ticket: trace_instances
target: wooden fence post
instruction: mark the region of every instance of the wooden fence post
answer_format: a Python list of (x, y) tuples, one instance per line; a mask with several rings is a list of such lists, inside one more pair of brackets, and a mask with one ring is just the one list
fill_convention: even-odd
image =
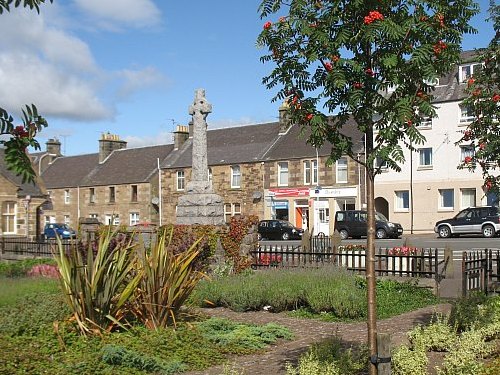
[(377, 368), (377, 375), (391, 375), (391, 338), (390, 334), (384, 333), (377, 333), (377, 353), (376, 358), (372, 358), (370, 359), (372, 363), (376, 362)]

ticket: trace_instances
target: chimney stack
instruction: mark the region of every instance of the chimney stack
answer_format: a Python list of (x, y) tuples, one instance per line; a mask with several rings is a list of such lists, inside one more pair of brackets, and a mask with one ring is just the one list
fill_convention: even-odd
[(189, 130), (188, 126), (181, 125), (177, 125), (176, 130), (175, 132), (174, 130), (174, 150), (178, 150), (184, 143), (189, 137)]
[(113, 151), (121, 149), (126, 148), (127, 143), (126, 141), (122, 141), (118, 135), (111, 134), (109, 133), (102, 134), (99, 143), (99, 163), (103, 163), (105, 160)]
[(61, 156), (61, 143), (58, 139), (52, 138), (50, 139), (48, 139), (46, 143), (46, 152), (49, 154), (54, 154), (58, 156)]
[(291, 124), (291, 122), (288, 113), (289, 109), (289, 105), (287, 101), (285, 100), (281, 106), (279, 108), (279, 134), (285, 134), (288, 130)]

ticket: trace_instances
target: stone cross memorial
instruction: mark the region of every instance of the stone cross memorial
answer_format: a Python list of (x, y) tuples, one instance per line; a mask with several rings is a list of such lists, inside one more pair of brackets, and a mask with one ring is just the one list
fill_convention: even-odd
[(207, 137), (207, 127), (206, 118), (212, 110), (212, 106), (205, 97), (205, 92), (202, 88), (195, 91), (195, 98), (193, 103), (189, 108), (189, 113), (192, 117), (193, 127), (192, 152), (192, 176), (186, 187), (186, 194), (179, 197), (177, 208), (176, 219), (177, 224), (187, 224), (220, 225), (224, 224), (224, 215), (223, 202), (221, 197), (213, 192), (212, 186), (208, 174)]

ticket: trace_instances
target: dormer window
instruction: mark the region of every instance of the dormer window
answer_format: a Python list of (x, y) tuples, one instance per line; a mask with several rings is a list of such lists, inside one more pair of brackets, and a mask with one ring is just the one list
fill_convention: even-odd
[(431, 86), (435, 86), (439, 85), (439, 79), (437, 78), (430, 78), (428, 79), (424, 79), (424, 83), (427, 85)]
[(478, 63), (471, 63), (473, 64), (461, 65), (459, 68), (459, 82), (466, 82), (472, 75), (477, 74), (482, 68), (482, 64)]

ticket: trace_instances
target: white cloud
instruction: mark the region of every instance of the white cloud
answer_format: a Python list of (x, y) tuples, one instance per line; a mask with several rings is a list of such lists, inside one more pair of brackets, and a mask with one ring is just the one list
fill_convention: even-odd
[(110, 28), (122, 26), (145, 27), (159, 24), (161, 19), (161, 13), (152, 0), (74, 0), (79, 7), (89, 15), (104, 22), (100, 22), (101, 27), (106, 27)]
[(150, 66), (139, 70), (125, 69), (117, 73), (117, 76), (123, 80), (123, 83), (121, 87), (118, 92), (120, 96), (127, 96), (133, 92), (139, 89), (147, 87), (158, 86), (165, 86), (166, 82), (166, 78), (155, 68)]
[(132, 148), (150, 146), (154, 145), (169, 144), (173, 144), (173, 138), (172, 133), (164, 131), (166, 132), (161, 132), (157, 135), (141, 137), (135, 136), (128, 136), (123, 139), (127, 142), (127, 148)]
[(54, 65), (50, 64), (34, 55), (15, 53), (0, 54), (0, 102), (4, 108), (16, 112), (25, 104), (36, 103), (38, 109), (45, 116), (63, 117), (79, 120), (93, 120), (109, 118), (114, 114), (101, 103), (95, 93), (95, 89), (86, 81), (76, 76), (62, 72)]

